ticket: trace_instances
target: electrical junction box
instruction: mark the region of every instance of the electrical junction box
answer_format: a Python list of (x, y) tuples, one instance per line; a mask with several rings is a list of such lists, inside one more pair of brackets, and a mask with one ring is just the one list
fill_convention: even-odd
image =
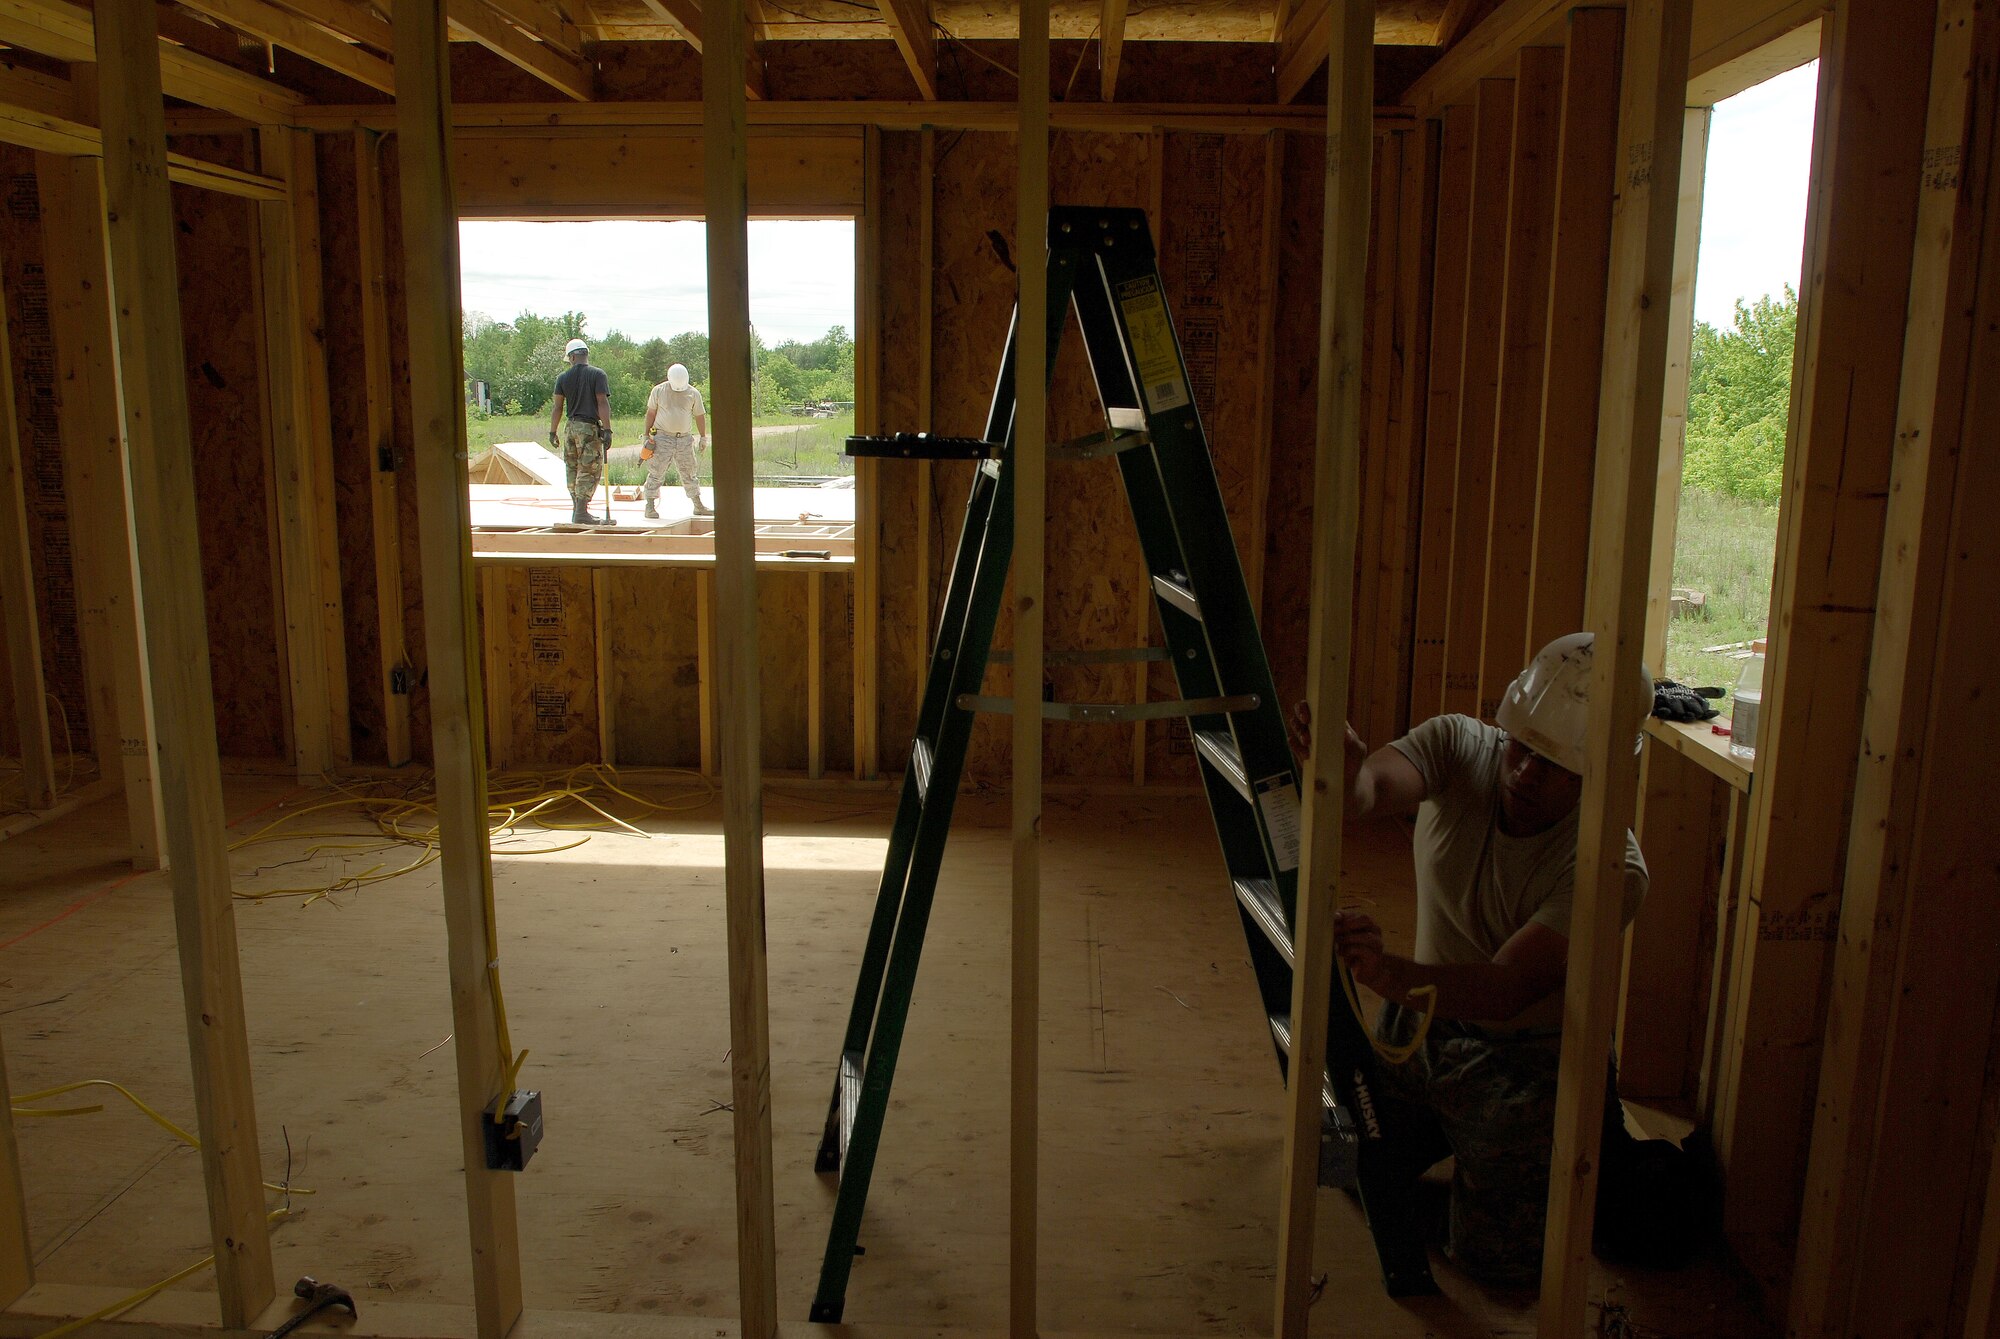
[(541, 1093), (530, 1090), (510, 1093), (500, 1110), (498, 1120), (486, 1119), (481, 1122), (485, 1137), (486, 1165), (490, 1170), (523, 1170), (543, 1137), (543, 1122)]

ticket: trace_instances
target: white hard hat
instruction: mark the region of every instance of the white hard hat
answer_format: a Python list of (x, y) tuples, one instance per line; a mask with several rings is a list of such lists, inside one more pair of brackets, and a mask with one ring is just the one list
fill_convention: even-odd
[(677, 391), (687, 389), (690, 383), (689, 373), (685, 365), (676, 362), (667, 369), (667, 380), (670, 386)]
[[(1496, 712), (1496, 723), (1512, 737), (1565, 770), (1581, 775), (1584, 770), (1585, 743), (1589, 711), (1589, 679), (1594, 650), (1593, 633), (1570, 634), (1551, 641), (1509, 685)], [(1642, 664), (1639, 669), (1649, 711), (1652, 694), (1651, 677)]]
[(573, 356), (579, 352), (588, 354), (588, 343), (580, 338), (574, 338), (567, 342), (565, 349), (566, 356)]

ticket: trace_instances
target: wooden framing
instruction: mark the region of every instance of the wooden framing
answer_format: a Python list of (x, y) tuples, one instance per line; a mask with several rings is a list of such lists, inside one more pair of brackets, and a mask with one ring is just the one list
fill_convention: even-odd
[(1129, 0), (1100, 0), (1099, 33), (1100, 99), (1106, 103), (1114, 102), (1117, 79), (1122, 59), (1122, 50)]
[(1444, 656), (1443, 711), (1474, 715), (1479, 711), (1480, 637), (1486, 593), (1486, 555), (1500, 372), (1500, 342), (1491, 336), (1502, 320), (1505, 287), (1510, 163), (1515, 97), (1514, 81), (1495, 79), (1480, 82), (1475, 120), (1467, 292), (1459, 373), (1459, 421), (1453, 533)]
[(133, 868), (158, 869), (164, 861), (161, 797), (155, 769), (156, 732), (144, 637), (108, 260), (100, 160), (40, 155), (35, 165), (48, 235), (69, 239), (69, 245), (48, 248), (44, 260), (49, 284), (68, 499), (79, 514), (95, 517), (106, 539), (74, 547), (81, 633), (84, 643), (93, 740), (102, 778), (117, 778), (124, 796)]
[[(1515, 647), (1522, 665), (1550, 640), (1582, 628), (1590, 519), (1589, 506), (1604, 336), (1612, 202), (1616, 185), (1616, 124), (1624, 15), (1620, 9), (1588, 8), (1571, 11), (1568, 24), (1557, 162), (1544, 376), (1538, 413), (1539, 456), (1533, 469), (1533, 529), (1525, 580), (1526, 638)], [(1671, 373), (1666, 398), (1669, 414), (1684, 413), (1685, 378), (1676, 393)], [(1495, 666), (1490, 647), (1487, 670), (1507, 674)], [(1703, 160), (1697, 155), (1691, 168), (1699, 177)], [(1689, 169), (1684, 149), (1683, 179)]]
[[(935, 292), (936, 132), (927, 128), (920, 132), (918, 192), (918, 258), (917, 291), (919, 329), (917, 333), (917, 430), (928, 433), (934, 429), (934, 361), (933, 345)], [(927, 676), (932, 635), (933, 512), (934, 486), (932, 462), (920, 459), (915, 466), (915, 551), (917, 562), (915, 601), (917, 616), (916, 654), (911, 657), (913, 702), (921, 702)]]
[(1587, 1314), (1598, 1156), (1618, 970), (1628, 830), (1635, 812), (1638, 764), (1630, 743), (1652, 705), (1642, 700), (1640, 665), (1670, 307), (1690, 0), (1632, 0), (1627, 9), (1618, 133), (1621, 180), (1614, 206), (1586, 618), (1595, 638), (1576, 871), (1538, 1331), (1542, 1339), (1580, 1339), (1591, 1326)]
[(158, 716), (160, 777), (203, 1175), (223, 1326), (247, 1329), (274, 1294), (221, 793), (181, 331), (174, 221), (166, 174), (159, 38), (150, 6), (107, 4), (95, 11), (95, 51), (101, 63), (99, 123), (105, 128), (105, 198), (112, 290), (118, 296), (120, 356), (133, 488), (151, 503), (133, 512), (145, 597), (146, 641)]
[[(1262, 610), (1269, 527), (1269, 476), (1274, 444), (1278, 352), (1277, 347), (1277, 312), (1281, 300), (1280, 263), (1283, 240), (1283, 179), (1285, 152), (1284, 137), (1274, 131), (1266, 136), (1265, 171), (1258, 301), (1259, 309), (1257, 364), (1261, 393), (1257, 400), (1252, 475), (1254, 496), (1247, 539), (1243, 545), (1242, 559), (1254, 609)], [(1147, 670), (1142, 666), (1134, 668), (1142, 683)], [(1142, 611), (1142, 626), (1151, 618), (1150, 609)], [(1147, 628), (1141, 626), (1139, 645), (1144, 642)]]
[(1278, 103), (1293, 103), (1305, 86), (1328, 60), (1335, 0), (1297, 0), (1279, 33), (1276, 65)]
[(363, 338), (365, 415), (363, 429), (370, 474), (370, 509), (378, 646), (377, 681), (382, 703), (385, 760), (390, 767), (400, 767), (412, 759), (405, 631), (401, 526), (393, 430), (389, 359), (388, 283), (378, 135), (364, 130), (353, 133), (355, 161), (354, 211), (361, 278), (359, 315)]
[(7, 1077), (4, 1054), (0, 1054), (0, 1306), (10, 1306), (34, 1284), (35, 1273), (25, 1195), (12, 1116), (11, 1088)]
[(561, 49), (538, 41), (517, 29), (481, 0), (448, 0), (449, 23), (454, 34), (473, 41), (576, 101), (590, 101), (594, 96), (594, 72), (580, 58)]
[(938, 99), (936, 39), (928, 0), (876, 0), (877, 6), (887, 24), (922, 97), (929, 102)]
[(1932, 34), (1932, 5), (1843, 5), (1827, 27), (1816, 128), (1792, 401), (1772, 595), (1772, 622), (1746, 863), (1747, 894), (1739, 926), (1717, 1140), (1725, 1171), (1725, 1230), (1754, 1271), (1789, 1255), (1804, 1179), (1805, 1150), (1795, 1136), (1811, 1113), (1846, 853), (1848, 794), (1862, 742), (1856, 704), (1862, 699), (1879, 574), (1918, 200)]
[(715, 20), (703, 53), (705, 123), (704, 154), (716, 524), (719, 688), (724, 834), (740, 1331), (744, 1339), (774, 1339), (778, 1331), (775, 1216), (772, 1163), (770, 1044), (765, 931), (757, 594), (752, 532), (754, 467), (751, 437), (751, 361), (748, 296), (746, 95), (733, 72), (742, 69), (747, 36), (741, 0), (719, 0), (706, 11)]
[(1938, 10), (1896, 432), (1838, 938), (1790, 1305), (1793, 1334), (1868, 1333), (1891, 1327), (1948, 1332), (1967, 1219), (1940, 1204), (1940, 1188), (1975, 1186), (1984, 1134), (1979, 1109), (1988, 1077), (1966, 1052), (1983, 1055), (2000, 995), (2000, 936), (1989, 881), (1976, 874), (1983, 823), (1976, 808), (1947, 800), (2000, 782), (1988, 747), (1999, 722), (1980, 692), (1996, 631), (1992, 602), (1977, 591), (2000, 559), (1990, 535), (2000, 489), (1981, 417), (1991, 412), (1996, 341), (1973, 304), (1993, 301), (1999, 231), (1993, 101), (2000, 23), (1969, 0), (1944, 0)]
[(1693, 305), (1705, 187), (1705, 167), (1712, 108), (1689, 107), (1685, 115), (1673, 306), (1661, 447), (1657, 473), (1657, 517), (1654, 530), (1645, 647), (1646, 661), (1656, 676), (1664, 675), (1667, 628), (1671, 611), (1671, 587), (1683, 469), (1694, 319)]
[(1521, 53), (1516, 81), (1505, 247), (1505, 287), (1498, 330), (1499, 367), (1485, 529), (1485, 599), (1481, 602), (1477, 664), (1477, 716), (1492, 720), (1505, 689), (1522, 668), (1531, 586), (1532, 551), (1550, 308), (1560, 138), (1565, 82), (1566, 51), (1559, 47), (1527, 47)]
[(1016, 237), (1019, 250), (1011, 463), (1014, 493), (1012, 582), (1011, 848), (1008, 1262), (1009, 1339), (1036, 1339), (1038, 1332), (1040, 1063), (1041, 849), (1044, 727), (1041, 712), (1044, 673), (1049, 333), (1047, 254), (1049, 201), (1049, 0), (1023, 0), (1019, 12), (1019, 109)]
[(367, 86), (393, 94), (394, 88), (393, 69), (387, 60), (331, 34), (315, 24), (260, 0), (190, 0), (189, 7), (266, 43), (284, 47)]
[(20, 751), (24, 806), (30, 810), (44, 810), (56, 803), (56, 781), (44, 677), (35, 574), (29, 538), (25, 481), (15, 409), (14, 383), (7, 343), (7, 319), (0, 310), (0, 612), (4, 612), (5, 647)]
[[(1353, 0), (1343, 6), (1329, 76), (1325, 240), (1322, 259), (1314, 525), (1307, 690), (1314, 723), (1341, 721), (1349, 698), (1354, 602), (1353, 570), (1360, 519), (1361, 369), (1372, 167), (1373, 35), (1375, 7), (1371, 0)], [(1334, 916), (1340, 897), (1342, 834), (1347, 785), (1343, 731), (1318, 727), (1302, 778), (1302, 846), (1295, 917), (1291, 1056), (1285, 1106), (1274, 1333), (1277, 1339), (1306, 1339), (1310, 1331), (1323, 1067), (1335, 978)]]
[[(642, 0), (646, 8), (664, 23), (678, 31), (698, 54), (703, 50), (703, 20), (701, 8), (692, 0)], [(767, 95), (762, 56), (746, 39), (745, 50), (745, 87), (748, 98), (762, 99)], [(692, 104), (699, 116), (699, 104)]]
[[(856, 708), (854, 724), (854, 776), (866, 780), (879, 773), (881, 565), (880, 459), (857, 459), (855, 470), (855, 530), (853, 679)], [(881, 197), (879, 132), (869, 128), (862, 136), (862, 209), (855, 228), (856, 272), (861, 277), (856, 305), (857, 347), (869, 351), (856, 357), (856, 432), (868, 434), (880, 432), (881, 304), (876, 294), (881, 278)]]
[(1474, 162), (1474, 109), (1467, 107), (1449, 107), (1441, 117), (1441, 154), (1437, 202), (1422, 496), (1418, 530), (1418, 563), (1410, 669), (1408, 720), (1420, 721), (1442, 709), (1459, 449), (1460, 369), (1463, 357)]
[[(400, 197), (408, 320), (409, 403), (417, 429), (416, 473), (428, 675), (458, 1102), (478, 1339), (503, 1339), (521, 1315), (521, 1270), (513, 1174), (487, 1168), (483, 1126), (505, 1102), (516, 1065), (500, 991), (500, 957), (487, 823), (487, 764), (470, 551), (460, 313), (458, 227), (450, 178), (449, 58), (442, 5), (403, 3), (395, 24)], [(371, 145), (358, 143), (360, 167), (372, 167)]]

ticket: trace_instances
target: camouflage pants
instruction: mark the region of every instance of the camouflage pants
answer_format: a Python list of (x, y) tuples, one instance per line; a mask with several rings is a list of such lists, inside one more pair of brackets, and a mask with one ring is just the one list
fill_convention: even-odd
[(576, 503), (587, 504), (598, 488), (604, 470), (604, 459), (596, 425), (572, 419), (565, 422), (562, 454), (571, 498)]
[[(1420, 1110), (1417, 1128), (1394, 1131), (1400, 1169), (1414, 1179), (1446, 1155), (1454, 1158), (1445, 1254), (1466, 1273), (1484, 1282), (1506, 1286), (1533, 1285), (1540, 1273), (1549, 1181), (1560, 1041), (1558, 1037), (1493, 1038), (1471, 1024), (1435, 1019), (1422, 1049), (1405, 1064), (1381, 1066), (1383, 1089)], [(1390, 1003), (1384, 1007), (1378, 1032), (1386, 1042), (1403, 1043), (1414, 1034), (1417, 1015)]]
[(668, 467), (673, 467), (684, 491), (698, 503), (700, 499), (695, 438), (692, 434), (659, 432), (654, 437), (655, 454), (644, 462), (646, 467), (643, 495), (649, 505), (656, 501)]

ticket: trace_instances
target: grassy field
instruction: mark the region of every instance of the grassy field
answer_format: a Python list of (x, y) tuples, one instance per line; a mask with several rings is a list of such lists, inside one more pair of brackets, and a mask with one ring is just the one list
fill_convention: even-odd
[[(841, 454), (845, 438), (854, 431), (852, 412), (837, 417), (821, 419), (774, 416), (755, 419), (754, 452), (757, 478), (777, 482), (796, 477), (821, 477), (852, 474), (853, 462)], [(500, 441), (546, 442), (549, 421), (545, 415), (483, 416), (468, 412), (468, 444), (474, 457)], [(637, 416), (614, 425), (614, 446), (637, 445), (643, 429), (643, 416)], [(614, 461), (610, 473), (613, 484), (631, 484), (643, 481), (643, 466)], [(703, 483), (712, 482), (710, 457), (702, 455)]]
[(1672, 620), (1668, 625), (1667, 676), (1692, 686), (1718, 686), (1733, 690), (1745, 662), (1723, 653), (1702, 653), (1702, 648), (1765, 637), (1769, 612), (1777, 520), (1777, 508), (1718, 494), (1684, 489), (1679, 510), (1673, 584), (1706, 594), (1705, 617)]

